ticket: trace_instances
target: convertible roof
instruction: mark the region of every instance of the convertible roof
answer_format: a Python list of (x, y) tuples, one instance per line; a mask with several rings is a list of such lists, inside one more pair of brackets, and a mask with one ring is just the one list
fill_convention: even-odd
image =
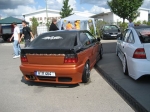
[(89, 32), (86, 30), (59, 30), (55, 31), (50, 31), (45, 33), (53, 33), (51, 32), (56, 33), (67, 33), (80, 32), (87, 32), (85, 31)]
[(45, 48), (56, 49), (73, 49), (74, 47), (75, 45), (76, 47), (77, 41), (77, 33), (80, 31), (75, 30), (77, 31), (73, 30), (75, 31), (57, 31), (47, 32), (40, 35), (34, 39), (30, 45), (30, 47), (37, 48), (43, 48), (47, 49)]

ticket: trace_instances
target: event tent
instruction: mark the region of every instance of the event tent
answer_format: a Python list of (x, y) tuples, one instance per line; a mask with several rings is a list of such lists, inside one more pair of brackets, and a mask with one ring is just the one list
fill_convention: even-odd
[(57, 25), (58, 25), (60, 31), (61, 29), (61, 27), (65, 25), (63, 24), (67, 24), (69, 20), (73, 25), (74, 21), (79, 20), (80, 20), (80, 29), (83, 30), (89, 30), (89, 26), (88, 23), (90, 20), (93, 25), (95, 33), (96, 35), (96, 28), (94, 18), (90, 18), (84, 17), (74, 14), (72, 15), (67, 17), (60, 20)]
[(8, 17), (4, 19), (2, 19), (0, 20), (0, 24), (13, 24), (11, 23), (16, 22), (17, 24), (21, 24), (22, 22), (22, 20), (17, 18), (12, 17)]

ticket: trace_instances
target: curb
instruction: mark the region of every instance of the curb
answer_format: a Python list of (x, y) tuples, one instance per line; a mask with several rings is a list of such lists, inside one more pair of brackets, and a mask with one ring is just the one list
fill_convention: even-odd
[[(13, 46), (13, 43), (0, 43), (0, 46)], [(25, 44), (20, 44), (20, 46), (23, 46)]]
[(95, 65), (95, 70), (96, 68), (97, 72), (101, 74), (102, 76), (110, 85), (111, 86), (116, 90), (127, 103), (137, 112), (148, 112), (148, 110), (147, 110), (138, 102), (137, 101), (136, 99), (135, 99), (126, 91), (117, 83), (104, 71), (97, 65)]
[(1, 46), (12, 46), (14, 44), (12, 43), (0, 43)]

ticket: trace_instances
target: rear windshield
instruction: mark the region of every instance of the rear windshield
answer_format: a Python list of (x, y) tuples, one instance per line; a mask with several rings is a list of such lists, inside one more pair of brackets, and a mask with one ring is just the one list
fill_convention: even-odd
[(107, 25), (109, 26), (104, 26), (104, 30), (118, 30), (118, 27), (114, 25)]
[(62, 32), (48, 32), (50, 33), (45, 33), (39, 36), (31, 43), (30, 47), (46, 48), (57, 49), (73, 49), (75, 45), (76, 47), (77, 43), (77, 33), (75, 32), (68, 32), (70, 33)]
[(137, 32), (139, 36), (141, 42), (144, 43), (150, 43), (150, 27), (148, 28), (142, 28), (136, 29)]

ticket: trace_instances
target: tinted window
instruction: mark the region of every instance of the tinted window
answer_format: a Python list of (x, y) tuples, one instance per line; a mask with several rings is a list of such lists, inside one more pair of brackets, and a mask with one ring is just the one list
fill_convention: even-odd
[(89, 32), (87, 33), (86, 34), (90, 41), (92, 43), (96, 42), (96, 40)]
[(107, 25), (109, 26), (104, 26), (104, 30), (118, 30), (118, 27), (114, 25)]
[(38, 47), (42, 48), (42, 47), (46, 48), (44, 47), (49, 48), (73, 48), (76, 44), (77, 37), (77, 33), (75, 32), (68, 32), (70, 33), (66, 32), (68, 33), (64, 32), (56, 32), (58, 33), (54, 32), (49, 32), (51, 33), (45, 33), (41, 35), (36, 38), (35, 39), (31, 44), (30, 47)]
[(136, 29), (136, 30), (141, 42), (144, 43), (150, 43), (150, 28), (138, 28), (140, 29)]
[(82, 44), (86, 46), (90, 44), (90, 40), (87, 35), (86, 33), (80, 33), (80, 40)]

